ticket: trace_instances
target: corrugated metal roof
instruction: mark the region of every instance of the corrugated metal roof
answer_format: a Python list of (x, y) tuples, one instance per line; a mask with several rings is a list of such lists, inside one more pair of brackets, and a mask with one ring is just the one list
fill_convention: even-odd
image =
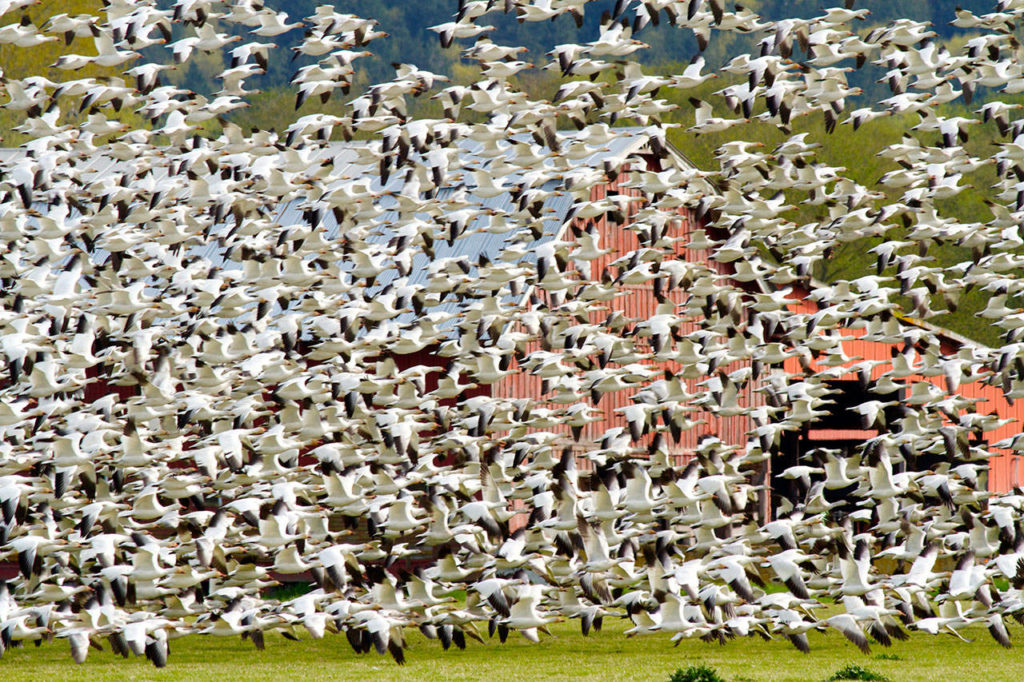
[[(610, 159), (621, 160), (644, 147), (648, 139), (647, 128), (612, 128), (614, 136), (587, 155), (552, 155), (527, 135), (515, 135), (489, 146), (470, 138), (462, 138), (457, 143), (460, 151), (447, 177), (453, 182), (436, 192), (441, 202), (457, 195), (471, 207), (481, 211), (454, 242), (436, 240), (433, 247), (434, 259), (466, 259), (470, 267), (469, 276), (473, 276), (481, 259), (495, 261), (509, 244), (515, 242), (526, 247), (519, 263), (534, 263), (536, 247), (557, 237), (573, 204), (573, 196), (562, 190), (564, 173), (578, 168), (593, 167), (600, 168)], [(477, 196), (478, 187), (470, 171), (491, 169), (501, 159), (506, 184), (512, 186), (524, 180), (526, 173), (510, 164), (523, 144), (531, 145), (536, 153), (547, 156), (542, 163), (549, 178), (538, 189), (545, 193), (540, 221), (539, 237), (524, 244), (522, 234), (529, 226), (510, 221), (511, 229), (503, 233), (489, 230), (492, 216), (503, 216), (516, 212), (515, 200), (510, 191), (494, 196)], [(331, 158), (333, 165), (333, 175), (349, 182), (366, 177), (377, 206), (385, 211), (366, 223), (370, 243), (386, 245), (397, 235), (395, 224), (400, 218), (394, 196), (403, 189), (403, 174), (393, 173), (385, 185), (381, 185), (379, 166), (366, 163), (367, 156), (359, 152), (368, 142), (330, 142), (310, 155), (311, 167)], [(134, 172), (133, 161), (121, 161), (108, 156), (96, 155), (75, 170), (81, 179), (98, 183), (124, 172)], [(306, 214), (319, 200), (297, 197), (281, 204), (272, 220), (277, 225), (308, 225)], [(207, 244), (192, 248), (193, 253), (224, 269), (239, 269), (241, 265), (219, 239), (210, 239)], [(402, 283), (411, 286), (427, 285), (431, 274), (429, 270), (430, 258), (418, 251), (412, 261), (412, 270)], [(393, 266), (379, 274), (369, 294), (373, 294), (400, 280), (399, 271)], [(0, 168), (16, 163), (26, 155), (26, 149), (0, 149)], [(329, 240), (339, 237), (339, 227), (331, 211), (325, 211), (321, 224)], [(451, 296), (428, 310), (456, 314), (462, 307), (462, 301)], [(161, 157), (164, 166), (151, 167), (157, 181), (168, 176), (174, 157)], [(560, 143), (567, 146), (573, 143), (577, 132), (558, 132)], [(214, 236), (228, 233), (230, 225), (216, 225), (209, 233)], [(91, 255), (96, 263), (104, 262), (109, 255), (98, 249)], [(412, 313), (406, 313), (392, 321), (400, 324), (412, 321)], [(423, 214), (415, 216), (427, 222), (438, 222), (434, 217)], [(516, 304), (510, 296), (502, 304)], [(352, 268), (352, 263), (344, 263), (342, 269)], [(421, 161), (413, 151), (412, 159)]]

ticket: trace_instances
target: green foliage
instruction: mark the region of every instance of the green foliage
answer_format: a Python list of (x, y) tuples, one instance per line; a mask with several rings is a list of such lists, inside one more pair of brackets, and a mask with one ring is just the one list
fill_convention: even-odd
[(268, 599), (282, 601), (286, 601), (301, 596), (310, 592), (311, 588), (310, 584), (301, 582), (292, 582), (288, 583), (283, 583), (274, 587), (268, 588), (262, 595), (264, 599)]
[[(30, 48), (20, 47), (13, 44), (0, 44), (0, 67), (5, 78), (23, 78), (27, 76), (43, 76), (52, 80), (66, 79), (66, 73), (51, 67), (58, 57), (68, 54), (97, 55), (94, 41), (90, 38), (74, 37), (69, 44), (53, 35), (53, 39)], [(10, 13), (0, 18), (0, 26), (18, 23), (23, 16), (28, 16), (35, 26), (43, 28), (51, 17), (64, 13), (73, 16), (81, 14), (97, 15), (104, 4), (99, 0), (45, 0), (16, 13)], [(75, 77), (87, 77), (101, 75), (110, 72), (92, 64), (75, 73)]]
[[(49, 36), (53, 39), (32, 47), (19, 47), (13, 44), (0, 44), (0, 78), (5, 79), (20, 79), (31, 76), (40, 76), (55, 82), (77, 79), (117, 76), (116, 70), (91, 64), (74, 71), (63, 71), (52, 66), (60, 56), (74, 54), (89, 56), (98, 54), (92, 37), (73, 37), (69, 42), (55, 36)], [(43, 0), (36, 4), (30, 5), (20, 12), (12, 12), (0, 18), (0, 25), (8, 25), (20, 22), (23, 16), (27, 16), (36, 27), (44, 27), (51, 17), (65, 13), (72, 16), (82, 14), (97, 16), (104, 4), (99, 0)], [(25, 112), (0, 107), (0, 146), (16, 146), (26, 140), (24, 136), (12, 130), (26, 120)], [(85, 118), (72, 111), (63, 111), (62, 123), (79, 124)], [(130, 111), (107, 113), (109, 118), (135, 123), (139, 117), (132, 117)]]
[(700, 665), (691, 665), (684, 669), (677, 669), (670, 678), (669, 682), (724, 682), (723, 678), (719, 676), (715, 668), (702, 664)]
[(856, 664), (848, 664), (834, 673), (831, 677), (828, 678), (827, 682), (833, 682), (841, 680), (858, 680), (866, 682), (887, 682), (888, 678)]
[[(445, 72), (460, 61), (460, 49), (469, 41), (460, 41), (444, 51), (439, 47), (437, 35), (427, 27), (453, 20), (460, 3), (455, 0), (435, 2), (400, 2), (396, 0), (337, 0), (334, 4), (340, 12), (349, 12), (377, 20), (390, 37), (376, 41), (371, 49), (375, 53), (363, 65), (373, 83), (389, 78), (391, 62), (413, 63), (427, 70)], [(556, 44), (591, 41), (597, 37), (602, 14), (613, 9), (616, 0), (596, 0), (587, 4), (583, 28), (578, 29), (570, 16), (563, 15), (550, 22), (519, 23), (514, 13), (491, 12), (481, 22), (495, 26), (489, 35), (497, 43), (528, 47), (527, 58), (538, 64), (544, 60), (544, 53)], [(871, 14), (857, 26), (863, 34), (898, 17), (931, 22), (941, 39), (950, 39), (963, 34), (948, 24), (957, 5), (981, 15), (991, 11), (991, 0), (892, 0), (869, 3)], [(662, 19), (657, 25), (650, 23), (635, 35), (650, 46), (635, 57), (649, 64), (662, 64), (672, 61), (686, 61), (698, 51), (692, 31), (677, 28)], [(807, 18), (820, 15), (824, 10), (821, 0), (748, 0), (739, 4), (771, 20), (789, 17)], [(720, 33), (715, 35), (705, 54), (710, 66), (723, 64), (740, 51), (756, 53), (757, 34)], [(290, 18), (298, 19), (312, 14), (319, 0), (285, 0), (275, 4), (275, 9), (287, 12)], [(283, 86), (292, 73), (289, 64), (277, 61), (260, 83), (261, 88)], [(865, 68), (863, 78), (855, 77), (851, 84), (862, 88), (870, 95), (886, 92), (884, 84), (875, 83), (878, 75), (868, 75)], [(286, 49), (302, 39), (302, 30), (296, 30), (274, 39)]]

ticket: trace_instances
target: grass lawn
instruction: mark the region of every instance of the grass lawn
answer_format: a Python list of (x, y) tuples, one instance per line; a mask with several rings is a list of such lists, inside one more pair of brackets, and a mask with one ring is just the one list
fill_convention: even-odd
[[(510, 635), (508, 643), (484, 645), (470, 641), (468, 650), (443, 652), (439, 644), (411, 631), (406, 665), (400, 668), (388, 657), (354, 654), (343, 637), (328, 635), (325, 639), (290, 642), (276, 634), (267, 636), (267, 650), (259, 651), (239, 638), (189, 637), (173, 641), (169, 666), (159, 671), (143, 658), (132, 660), (116, 659), (110, 651), (92, 651), (83, 667), (72, 663), (65, 641), (7, 651), (0, 663), (0, 679), (7, 680), (235, 680), (386, 680), (390, 681), (479, 680), (502, 682), (509, 680), (647, 680), (666, 682), (675, 669), (703, 663), (715, 668), (728, 681), (766, 680), (823, 681), (846, 664), (854, 664), (882, 675), (894, 682), (952, 680), (1024, 680), (1024, 657), (1019, 649), (1005, 650), (998, 646), (981, 627), (966, 631), (971, 645), (947, 636), (914, 635), (911, 640), (886, 649), (875, 645), (871, 655), (863, 655), (836, 632), (810, 634), (812, 653), (801, 655), (784, 639), (766, 642), (756, 638), (735, 641), (723, 646), (687, 640), (674, 648), (666, 634), (627, 639), (620, 634), (627, 626), (626, 622), (607, 622), (603, 632), (583, 639), (576, 624), (558, 623), (552, 628), (555, 638), (544, 638), (539, 645), (531, 644), (518, 635)], [(1010, 635), (1024, 647), (1024, 630), (1014, 624)]]

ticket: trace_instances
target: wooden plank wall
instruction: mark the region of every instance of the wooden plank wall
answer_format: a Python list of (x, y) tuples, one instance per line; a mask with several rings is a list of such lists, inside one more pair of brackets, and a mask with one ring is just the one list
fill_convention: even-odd
[[(666, 437), (671, 462), (678, 465), (687, 461), (702, 438), (709, 435), (716, 436), (728, 445), (744, 448), (751, 425), (745, 415), (721, 417), (702, 409), (691, 414), (693, 422), (700, 422), (684, 434), (679, 444)], [(651, 284), (630, 285), (618, 284), (621, 294), (614, 299), (596, 304), (588, 312), (590, 324), (600, 324), (613, 312), (619, 312), (635, 324), (656, 315), (658, 303)], [(599, 281), (606, 270), (615, 276), (620, 270), (610, 264), (640, 248), (638, 236), (606, 215), (592, 220), (600, 235), (600, 247), (611, 252), (590, 262), (589, 279)], [(620, 409), (631, 404), (638, 389), (625, 389), (604, 394), (596, 406), (598, 419), (585, 427), (576, 451), (581, 454), (596, 447), (594, 443), (609, 429), (628, 426)], [(690, 263), (703, 264), (716, 274), (728, 276), (727, 266), (711, 259), (708, 250), (686, 249), (694, 226), (691, 211), (679, 210), (679, 218), (670, 224), (668, 235), (678, 239), (674, 245), (674, 257)], [(542, 406), (547, 396), (541, 392), (541, 379), (527, 371), (517, 371), (494, 386), (494, 395), (507, 398), (529, 397)], [(643, 205), (641, 191), (623, 186), (629, 179), (628, 172), (621, 172), (613, 182), (596, 186), (591, 190), (590, 201), (598, 201), (615, 194), (636, 197), (630, 204), (626, 224)], [(676, 362), (647, 360), (643, 363), (658, 373), (652, 380), (660, 379), (664, 369), (676, 373), (680, 368)], [(749, 383), (739, 397), (740, 405), (758, 405), (763, 398)], [(681, 311), (690, 295), (678, 288), (666, 295)], [(689, 379), (684, 381), (688, 392), (699, 394), (706, 390), (699, 385), (703, 379)], [(700, 329), (699, 320), (685, 322), (678, 331), (685, 336)], [(565, 442), (571, 442), (568, 426), (554, 426), (549, 430), (562, 436)], [(649, 339), (637, 336), (633, 338), (639, 350), (650, 350)], [(577, 219), (574, 226), (581, 231), (586, 229), (588, 221)], [(573, 240), (572, 230), (565, 230), (560, 239)], [(644, 437), (641, 447), (649, 446), (652, 436)], [(735, 363), (723, 368), (730, 372), (741, 365)], [(528, 351), (540, 349), (539, 343), (531, 343)], [(588, 467), (587, 460), (580, 460), (580, 468)], [(644, 164), (643, 159), (635, 159), (634, 163)], [(593, 405), (588, 396), (584, 402)]]
[[(1024, 427), (1024, 400), (1010, 402), (1005, 398), (1000, 387), (985, 383), (983, 376), (973, 381), (963, 380), (956, 394), (976, 401), (974, 411), (980, 414), (995, 414), (998, 418), (1009, 420), (1006, 424), (985, 434), (985, 441), (990, 444), (1021, 434)], [(849, 360), (838, 367), (850, 367), (865, 360), (877, 363), (871, 370), (871, 379), (876, 380), (892, 368), (894, 348), (897, 353), (902, 350), (902, 343), (897, 347), (887, 343), (865, 340), (866, 329), (844, 328), (838, 330), (845, 339), (841, 348)], [(1021, 457), (1006, 449), (988, 448), (997, 455), (991, 459), (988, 482), (989, 489), (994, 492), (1006, 492), (1024, 483), (1024, 465)], [(913, 383), (928, 382), (946, 394), (946, 382), (943, 372), (932, 362), (922, 359), (923, 353), (917, 352), (914, 367), (925, 373), (912, 373), (903, 379), (909, 396)], [(953, 338), (941, 337), (940, 356), (954, 357), (961, 348), (960, 342)], [(818, 312), (818, 306), (810, 301), (803, 300), (790, 306), (792, 312), (811, 315)], [(804, 374), (797, 359), (786, 360), (785, 371), (796, 374)], [(814, 371), (825, 371), (831, 369), (818, 360), (812, 360), (811, 366)], [(853, 370), (837, 379), (856, 380), (857, 376)], [(794, 297), (806, 292), (796, 292)]]

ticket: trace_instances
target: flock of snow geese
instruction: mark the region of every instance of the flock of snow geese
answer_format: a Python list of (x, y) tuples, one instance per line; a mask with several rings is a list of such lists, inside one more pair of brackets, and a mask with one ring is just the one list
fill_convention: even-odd
[[(512, 13), (525, 23), (586, 15), (588, 0), (462, 0), (452, 21), (429, 29), (480, 69), (478, 82), (462, 85), (409, 64), (396, 65), (394, 79), (357, 89), (355, 69), (386, 26), (324, 6), (297, 22), (257, 0), (106, 0), (99, 15), (53, 15), (42, 27), (23, 17), (30, 0), (3, 0), (0, 45), (29, 52), (58, 39), (96, 48), (56, 60), (60, 78), (4, 73), (5, 108), (19, 113), (24, 143), (0, 164), (0, 510), (0, 558), (12, 567), (0, 590), (0, 648), (65, 638), (77, 663), (93, 648), (167, 664), (171, 640), (186, 635), (242, 636), (262, 648), (268, 632), (291, 638), (343, 633), (355, 651), (389, 653), (400, 663), (412, 628), (448, 647), (516, 632), (535, 642), (553, 621), (577, 620), (585, 635), (609, 618), (629, 618), (628, 632), (721, 642), (737, 637), (785, 638), (806, 652), (811, 631), (837, 630), (864, 651), (918, 631), (956, 635), (977, 624), (1008, 648), (1008, 618), (1024, 619), (1024, 494), (990, 494), (981, 475), (993, 451), (972, 442), (1005, 423), (959, 393), (961, 386), (986, 381), (1011, 399), (1024, 397), (1024, 313), (1011, 305), (1021, 292), (1024, 124), (1013, 117), (1024, 80), (1024, 50), (1015, 36), (1024, 0), (1001, 0), (990, 14), (950, 17), (968, 36), (957, 49), (937, 43), (930, 26), (907, 19), (871, 27), (869, 10), (837, 6), (814, 18), (770, 21), (724, 0), (621, 0), (603, 17), (596, 40), (553, 46), (542, 65), (522, 61), (524, 48), (493, 43), (488, 17)], [(894, 358), (872, 390), (912, 383), (894, 421), (882, 400), (865, 402), (851, 418), (879, 431), (853, 452), (823, 451), (783, 472), (801, 493), (762, 519), (760, 469), (784, 439), (826, 413), (833, 377), (869, 375), (875, 364), (842, 353), (847, 328), (892, 346)], [(649, 156), (667, 158), (673, 91), (693, 107), (692, 134), (720, 131), (757, 120), (778, 126), (789, 138), (774, 149), (741, 138), (718, 149), (719, 168), (647, 170), (609, 152), (624, 122), (645, 127)], [(792, 121), (819, 116), (826, 131), (896, 115), (915, 124), (886, 154), (899, 167), (868, 188), (821, 160), (807, 134), (791, 135)], [(291, 80), (297, 106), (352, 94), (341, 115), (302, 114), (283, 131), (244, 130), (229, 121), (272, 60), (293, 58), (270, 40), (300, 26), (307, 33), (292, 52), (308, 59)], [(699, 55), (678, 75), (647, 75), (639, 61), (648, 24), (677, 30), (704, 48), (724, 32), (741, 34), (753, 47), (713, 74)], [(982, 315), (1003, 333), (1000, 349), (970, 343), (946, 356), (930, 327), (906, 322), (951, 310), (971, 288), (992, 294)], [(877, 274), (812, 286), (809, 278), (839, 245), (873, 243)], [(163, 83), (164, 72), (208, 53), (226, 54), (220, 90), (208, 96)], [(705, 434), (683, 465), (664, 454), (703, 415), (750, 418), (743, 443)], [(623, 221), (638, 243), (593, 279), (590, 264), (607, 253), (593, 225), (604, 216)], [(882, 68), (892, 96), (861, 108), (846, 75), (865, 65)], [(603, 394), (629, 395), (621, 421), (592, 442), (580, 438)], [(609, 312), (608, 301), (644, 285), (658, 297), (657, 314), (643, 320)], [(684, 246), (712, 251), (709, 263), (683, 259), (666, 227), (684, 209), (703, 220)], [(963, 223), (948, 208), (971, 181), (988, 203), (990, 222)], [(515, 371), (544, 379), (542, 395), (501, 397), (485, 390)], [(543, 68), (562, 80), (550, 102), (517, 88), (516, 73)], [(555, 197), (571, 203), (564, 219), (585, 227), (556, 240), (548, 223)], [(975, 157), (966, 146), (968, 132), (992, 125), (998, 144)], [(835, 371), (788, 374), (777, 368), (786, 357), (826, 362)], [(591, 201), (591, 188), (623, 177), (635, 195)], [(290, 576), (311, 581), (310, 591), (286, 600), (267, 590)], [(962, 247), (964, 263), (940, 266), (928, 251), (938, 245)], [(434, 99), (438, 119), (409, 116), (411, 98)], [(819, 313), (795, 310), (797, 286), (810, 291)], [(401, 361), (423, 350), (436, 350), (437, 367)], [(715, 98), (693, 94), (714, 75), (724, 85)], [(472, 240), (491, 240), (497, 250), (466, 256)], [(924, 452), (939, 463), (920, 472), (907, 465)], [(747, 405), (735, 397), (752, 386), (763, 404)], [(342, 164), (331, 135), (351, 141)], [(79, 77), (87, 65), (123, 75)], [(945, 387), (908, 378), (946, 375)], [(817, 217), (797, 224), (795, 205)]]

